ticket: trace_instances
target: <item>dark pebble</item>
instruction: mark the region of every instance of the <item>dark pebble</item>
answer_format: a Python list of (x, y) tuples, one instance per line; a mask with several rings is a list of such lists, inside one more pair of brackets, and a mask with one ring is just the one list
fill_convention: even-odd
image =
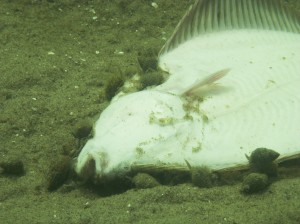
[(273, 150), (264, 148), (258, 148), (252, 152), (249, 159), (250, 164), (252, 169), (256, 172), (258, 172), (266, 174), (271, 177), (276, 177), (278, 172), (277, 165), (274, 161), (278, 158), (280, 154)]
[(79, 122), (75, 125), (74, 130), (72, 133), (75, 138), (80, 139), (88, 137), (91, 132), (93, 124), (89, 121), (84, 120)]
[(280, 154), (277, 152), (273, 150), (265, 148), (257, 148), (251, 153), (250, 158), (250, 163), (258, 164), (274, 162), (273, 161), (278, 158)]
[(71, 166), (72, 159), (70, 157), (66, 156), (62, 156), (62, 157), (58, 159), (58, 161), (53, 163), (50, 167), (47, 178), (47, 189), (50, 191), (54, 191), (56, 190), (64, 184), (69, 177), (70, 176)]
[(161, 84), (164, 80), (163, 81), (163, 76), (158, 72), (148, 72), (150, 73), (146, 73), (141, 76), (141, 89), (145, 89), (147, 87), (152, 86), (156, 86)]
[(0, 167), (2, 168), (2, 173), (6, 175), (13, 175), (20, 176), (25, 174), (25, 171), (23, 162), (20, 160), (14, 160), (12, 161), (4, 162), (0, 163)]
[(112, 75), (107, 81), (104, 87), (105, 95), (107, 100), (111, 100), (117, 93), (122, 86), (123, 86), (125, 81), (122, 75)]
[(200, 187), (210, 187), (213, 185), (212, 176), (211, 170), (206, 167), (201, 167), (197, 168), (192, 168), (191, 171), (191, 176), (192, 182), (195, 186)]
[(268, 185), (268, 177), (266, 174), (256, 173), (251, 173), (245, 177), (243, 181), (241, 191), (244, 193), (255, 193), (263, 191)]
[(145, 173), (139, 173), (135, 176), (134, 176), (132, 180), (135, 185), (136, 188), (141, 189), (152, 188), (160, 185), (156, 179), (150, 175)]

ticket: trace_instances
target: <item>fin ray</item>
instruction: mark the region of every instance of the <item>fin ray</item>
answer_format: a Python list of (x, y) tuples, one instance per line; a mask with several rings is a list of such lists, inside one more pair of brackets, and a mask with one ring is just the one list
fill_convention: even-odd
[(173, 34), (160, 51), (159, 56), (170, 51), (186, 41), (203, 33), (214, 32), (231, 29), (256, 29), (277, 30), (296, 33), (300, 33), (300, 21), (299, 16), (294, 13), (290, 13), (278, 0), (197, 0), (189, 9), (177, 26)]

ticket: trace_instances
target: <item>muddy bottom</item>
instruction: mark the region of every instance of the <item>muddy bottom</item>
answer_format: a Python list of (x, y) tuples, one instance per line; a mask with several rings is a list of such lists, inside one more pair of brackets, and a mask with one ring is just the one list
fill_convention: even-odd
[[(207, 188), (198, 188), (188, 183), (175, 186), (160, 186), (143, 190), (131, 189), (121, 194), (103, 197), (93, 190), (84, 186), (73, 188), (65, 187), (52, 192), (47, 191), (47, 183), (49, 179), (49, 167), (64, 155), (74, 155), (83, 143), (74, 136), (74, 127), (81, 121), (93, 122), (109, 102), (105, 89), (106, 82), (114, 75), (129, 78), (143, 70), (138, 60), (139, 55), (149, 52), (156, 54), (169, 36), (188, 7), (193, 1), (184, 1), (160, 0), (156, 1), (158, 8), (151, 5), (152, 1), (130, 0), (126, 1), (116, 0), (112, 1), (40, 0), (30, 0), (16, 1), (0, 0), (0, 162), (22, 160), (26, 173), (18, 175), (4, 175), (2, 170), (0, 176), (0, 223), (15, 223), (160, 223), (300, 223), (300, 175), (284, 178), (280, 178), (261, 193), (247, 195), (240, 193), (241, 183)], [(289, 0), (284, 3), (299, 11), (300, 5), (298, 1)]]

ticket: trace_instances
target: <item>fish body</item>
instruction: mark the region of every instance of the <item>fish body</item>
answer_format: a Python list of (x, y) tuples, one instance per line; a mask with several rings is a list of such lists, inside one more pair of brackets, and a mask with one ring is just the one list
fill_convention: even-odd
[(170, 74), (169, 79), (163, 84), (152, 89), (129, 94), (115, 99), (102, 113), (95, 125), (95, 134), (84, 146), (77, 160), (76, 172), (81, 175), (91, 175), (98, 178), (117, 175), (131, 171), (132, 166), (143, 165), (171, 165), (186, 166), (186, 161), (193, 166), (204, 165), (216, 170), (248, 163), (245, 155), (260, 147), (272, 148), (284, 156), (300, 154), (300, 113), (300, 32), (300, 23), (298, 18), (293, 16), (273, 0), (250, 1), (216, 0), (198, 0), (188, 11), (176, 28), (174, 33), (161, 50), (159, 57), (159, 67)]

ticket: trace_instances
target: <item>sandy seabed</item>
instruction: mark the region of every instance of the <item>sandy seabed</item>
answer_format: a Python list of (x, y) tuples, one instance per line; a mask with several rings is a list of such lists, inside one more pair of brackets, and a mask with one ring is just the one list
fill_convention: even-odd
[[(240, 184), (202, 189), (194, 187), (189, 183), (176, 186), (163, 186), (142, 190), (132, 189), (124, 193), (103, 198), (91, 190), (80, 187), (67, 191), (48, 192), (45, 187), (50, 166), (65, 153), (78, 147), (78, 141), (73, 136), (74, 125), (83, 120), (88, 119), (94, 120), (109, 103), (102, 93), (106, 80), (113, 74), (121, 73), (131, 75), (139, 71), (137, 57), (139, 52), (148, 51), (158, 51), (172, 31), (192, 1), (157, 0), (157, 9), (151, 5), (152, 1), (144, 0), (113, 1), (97, 0), (86, 1), (72, 0), (26, 0), (18, 1), (0, 0), (0, 161), (9, 161), (20, 158), (24, 163), (26, 174), (20, 177), (0, 175), (0, 223), (116, 223), (275, 223), (300, 223), (300, 175), (278, 180), (262, 193), (251, 195), (240, 194)], [(294, 8), (300, 9), (300, 2), (289, 0), (284, 2)]]

